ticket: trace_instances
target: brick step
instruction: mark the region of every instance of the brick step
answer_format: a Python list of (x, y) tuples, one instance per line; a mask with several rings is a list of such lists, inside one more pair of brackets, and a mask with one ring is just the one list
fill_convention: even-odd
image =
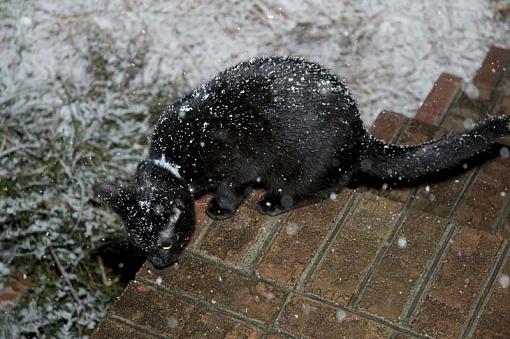
[[(98, 333), (110, 331), (112, 326), (125, 326), (158, 336), (183, 334), (194, 336), (212, 331), (220, 336), (258, 337), (275, 332), (291, 336), (315, 336), (328, 338), (343, 335), (351, 337), (387, 337), (391, 331), (402, 334), (426, 334), (443, 338), (453, 337), (468, 329), (478, 304), (486, 302), (487, 290), (497, 289), (499, 268), (508, 253), (508, 244), (501, 237), (469, 227), (460, 227), (441, 218), (410, 208), (406, 205), (377, 195), (347, 190), (331, 201), (294, 210), (280, 217), (268, 217), (264, 220), (237, 216), (237, 220), (213, 221), (203, 216), (199, 229), (201, 233), (183, 257), (179, 266), (160, 271), (154, 270), (147, 262), (109, 313), (109, 319)], [(493, 299), (490, 303), (490, 311), (509, 314), (508, 304)], [(255, 201), (256, 194), (242, 208), (240, 214), (245, 213)], [(507, 295), (508, 289), (499, 289), (497, 293)], [(242, 232), (255, 236), (238, 237)], [(227, 235), (218, 239), (220, 231)]]
[[(479, 98), (472, 99), (461, 89), (468, 86), (463, 85), (460, 78), (445, 73), (441, 74), (413, 120), (391, 111), (383, 111), (378, 117), (371, 128), (371, 134), (387, 142), (401, 144), (416, 144), (439, 138), (450, 132), (459, 132), (469, 127), (474, 122), (481, 120), (489, 114), (510, 114), (510, 70), (506, 66), (510, 61), (510, 51), (493, 47), (473, 81), (480, 92)], [(412, 207), (451, 220), (460, 224), (466, 224), (493, 232), (501, 232), (506, 238), (510, 237), (510, 178), (507, 174), (510, 168), (510, 158), (506, 156), (489, 161), (479, 168), (474, 168), (445, 182), (425, 184), (418, 188), (398, 189), (380, 193), (394, 200), (402, 202), (410, 201)], [(509, 146), (509, 137), (500, 142)]]

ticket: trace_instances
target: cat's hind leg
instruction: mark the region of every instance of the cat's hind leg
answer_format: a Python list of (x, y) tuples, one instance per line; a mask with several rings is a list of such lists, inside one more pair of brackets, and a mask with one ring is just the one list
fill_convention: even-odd
[(291, 192), (286, 192), (282, 190), (282, 192), (274, 192), (268, 191), (261, 200), (257, 202), (256, 207), (261, 213), (275, 216), (284, 213), (293, 209), (321, 201), (329, 197), (332, 190), (325, 190), (317, 192), (288, 194)]
[(271, 215), (273, 216), (281, 214), (296, 208), (319, 202), (331, 197), (331, 193), (339, 194), (343, 189), (345, 185), (341, 184), (330, 188), (325, 188), (319, 189), (315, 186), (311, 186), (304, 189), (302, 188), (298, 190), (291, 187), (284, 187), (276, 191), (268, 190), (261, 200), (257, 202), (256, 207), (261, 213)]

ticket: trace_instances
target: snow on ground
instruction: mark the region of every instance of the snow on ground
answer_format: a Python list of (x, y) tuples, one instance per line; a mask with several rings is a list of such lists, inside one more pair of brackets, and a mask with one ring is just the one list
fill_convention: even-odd
[(112, 301), (112, 294), (101, 263), (93, 261), (95, 251), (113, 232), (122, 233), (119, 220), (92, 200), (91, 185), (100, 179), (127, 178), (140, 158), (144, 156), (153, 121), (163, 107), (204, 80), (236, 62), (256, 56), (279, 54), (301, 55), (326, 65), (348, 80), (367, 124), (385, 107), (412, 116), (441, 71), (449, 71), (470, 80), (491, 44), (510, 46), (510, 21), (495, 20), (487, 2), (475, 0), (427, 1), (382, 0), (308, 1), (275, 0), (235, 1), (167, 1), (116, 0), (106, 1), (46, 0), (5, 0), (0, 3), (0, 226), (0, 289), (10, 271), (27, 273), (34, 285), (30, 303), (20, 310), (0, 314), (0, 337), (38, 336), (63, 337), (90, 332)]
[(143, 86), (162, 86), (178, 83), (193, 87), (229, 65), (254, 56), (278, 54), (301, 55), (325, 64), (347, 79), (360, 103), (365, 121), (369, 123), (383, 107), (412, 115), (440, 72), (449, 71), (470, 80), (491, 43), (510, 45), (509, 22), (495, 22), (488, 2), (475, 0), (430, 1), (412, 2), (401, 0), (311, 1), (267, 0), (251, 1), (120, 1), (44, 1), (4, 4), (10, 18), (2, 21), (1, 40), (2, 101), (26, 92), (34, 96), (33, 100), (23, 101), (18, 105), (58, 105), (57, 82), (70, 81), (77, 83), (81, 91), (86, 91), (92, 80), (86, 55), (91, 46), (101, 41), (121, 52), (116, 61), (131, 62), (137, 52), (145, 55), (143, 70), (137, 80)]

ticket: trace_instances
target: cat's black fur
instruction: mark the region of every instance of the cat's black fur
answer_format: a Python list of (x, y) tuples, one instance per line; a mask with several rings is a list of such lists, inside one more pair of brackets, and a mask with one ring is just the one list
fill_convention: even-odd
[(368, 134), (359, 116), (357, 105), (345, 84), (336, 76), (316, 63), (289, 57), (256, 58), (242, 63), (223, 72), (171, 106), (160, 118), (153, 134), (149, 158), (141, 162), (136, 172), (136, 182), (124, 188), (110, 183), (95, 185), (96, 194), (123, 217), (131, 240), (148, 254), (152, 263), (159, 268), (173, 264), (193, 233), (195, 220), (194, 198), (211, 191), (213, 195), (207, 209), (208, 215), (219, 220), (232, 216), (254, 185), (262, 186), (268, 191), (258, 204), (260, 212), (275, 215), (297, 207), (321, 200), (355, 182), (375, 179), (389, 184), (401, 182), (411, 183), (458, 165), (486, 149), (500, 137), (510, 133), (508, 116), (497, 116), (483, 121), (464, 133), (421, 145), (405, 147), (385, 144)]

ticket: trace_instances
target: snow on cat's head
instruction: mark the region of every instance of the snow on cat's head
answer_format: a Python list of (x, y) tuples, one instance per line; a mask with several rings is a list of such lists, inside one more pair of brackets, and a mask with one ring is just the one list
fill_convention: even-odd
[(94, 191), (96, 196), (115, 211), (123, 219), (129, 238), (133, 244), (147, 255), (149, 260), (157, 268), (162, 268), (174, 264), (189, 241), (194, 229), (195, 221), (194, 202), (188, 187), (182, 180), (163, 168), (147, 161), (142, 161), (136, 170), (136, 183), (124, 186), (111, 183), (95, 184)]

